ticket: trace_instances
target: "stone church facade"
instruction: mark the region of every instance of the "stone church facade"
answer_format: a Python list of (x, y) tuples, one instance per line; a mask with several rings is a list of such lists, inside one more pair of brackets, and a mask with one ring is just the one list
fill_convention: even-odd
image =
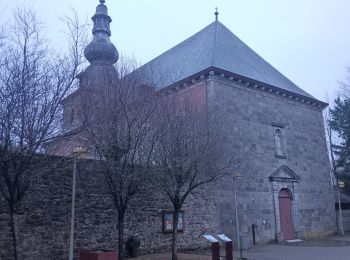
[[(258, 242), (276, 241), (332, 234), (336, 230), (334, 205), (322, 112), (327, 104), (316, 99), (301, 89), (271, 66), (226, 28), (216, 17), (215, 21), (194, 35), (138, 69), (149, 73), (149, 78), (145, 77), (145, 83), (158, 82), (154, 87), (158, 90), (170, 93), (184, 92), (188, 95), (198, 95), (203, 101), (215, 125), (215, 118), (225, 118), (225, 123), (218, 134), (227, 140), (216, 156), (237, 150), (247, 163), (232, 171), (232, 176), (221, 181), (213, 188), (206, 192), (210, 206), (204, 213), (187, 206), (185, 214), (191, 215), (191, 211), (205, 215), (209, 223), (186, 222), (187, 228), (183, 235), (187, 244), (192, 244), (191, 240), (198, 240), (203, 228), (215, 233), (225, 233), (236, 240), (236, 230), (233, 175), (239, 172), (240, 178), (236, 180), (237, 203), (240, 234), (252, 235), (252, 228), (254, 224)], [(81, 122), (79, 102), (80, 95), (93, 94), (99, 87), (105, 78), (115, 73), (113, 65), (118, 59), (118, 52), (109, 39), (111, 33), (109, 25), (111, 21), (105, 3), (98, 5), (94, 18), (93, 41), (86, 47), (85, 54), (91, 65), (79, 75), (80, 88), (64, 100), (64, 129), (68, 132), (78, 128)], [(73, 148), (84, 143), (85, 139), (73, 137), (59, 142), (65, 144), (53, 152), (57, 155), (68, 155)], [(206, 198), (203, 199), (199, 204), (205, 204)], [(162, 236), (158, 236), (158, 241), (162, 240)], [(190, 225), (197, 225), (193, 230)], [(158, 246), (162, 249), (162, 241)], [(211, 211), (211, 217), (206, 216)], [(155, 209), (156, 215), (160, 212)]]
[[(239, 142), (232, 142), (241, 150), (251, 163), (243, 173), (238, 186), (238, 205), (241, 222), (241, 228), (243, 232), (251, 233), (252, 224), (257, 225), (258, 239), (265, 241), (273, 239), (282, 240), (322, 235), (332, 233), (335, 229), (335, 220), (332, 193), (332, 188), (330, 183), (328, 159), (324, 134), (322, 109), (308, 104), (304, 104), (292, 98), (280, 96), (268, 90), (257, 89), (238, 82), (233, 82), (218, 75), (213, 80), (210, 87), (213, 105), (220, 107), (220, 111), (227, 116), (227, 124), (232, 124), (236, 132), (231, 135), (232, 140), (237, 140), (234, 136), (239, 135)], [(233, 195), (232, 186), (228, 185), (219, 191), (219, 196), (220, 227), (228, 233), (234, 234), (232, 224), (234, 220)], [(227, 146), (222, 149), (233, 149), (229, 141)], [(241, 111), (234, 114), (230, 111)]]

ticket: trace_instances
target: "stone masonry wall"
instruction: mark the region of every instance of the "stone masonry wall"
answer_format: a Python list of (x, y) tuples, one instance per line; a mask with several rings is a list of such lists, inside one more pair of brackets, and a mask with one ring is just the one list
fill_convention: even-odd
[[(58, 161), (61, 165), (47, 175), (41, 176), (28, 193), (19, 209), (16, 219), (19, 255), (19, 259), (32, 260), (59, 260), (68, 258), (71, 206), (71, 194), (73, 162), (57, 158), (50, 157), (42, 159), (48, 164)], [(78, 161), (75, 228), (75, 255), (81, 250), (96, 250), (101, 249), (116, 250), (117, 244), (117, 214), (106, 190), (103, 175), (95, 161)], [(133, 200), (128, 210), (126, 220), (126, 238), (135, 235), (141, 238), (141, 252), (145, 253), (170, 249), (171, 235), (162, 233), (162, 210), (171, 210), (171, 206), (162, 194), (151, 188)], [(205, 230), (212, 231), (217, 230), (217, 215), (215, 211), (215, 201), (205, 188), (190, 197), (184, 208), (185, 216), (185, 223), (184, 232), (179, 234), (179, 248), (189, 248), (204, 247), (208, 245), (200, 236)], [(10, 236), (9, 219), (5, 205), (1, 199), (0, 216), (0, 260), (12, 259), (12, 241)]]
[[(306, 237), (330, 234), (336, 230), (334, 203), (332, 195), (322, 114), (322, 110), (267, 91), (262, 91), (222, 77), (211, 75), (209, 79), (196, 84), (196, 91), (208, 106), (209, 117), (214, 124), (218, 118), (225, 120), (218, 133), (219, 137), (224, 139), (225, 146), (217, 147), (218, 157), (229, 154), (233, 154), (235, 163), (232, 167), (232, 173), (239, 172), (242, 176), (237, 182), (237, 195), (240, 232), (249, 234), (251, 240), (252, 224), (257, 224), (257, 242), (266, 242), (276, 239), (282, 239), (279, 215), (278, 192), (285, 187), (290, 191), (293, 198), (293, 228), (295, 237)], [(71, 187), (73, 164), (71, 160), (63, 160), (62, 165), (48, 174), (41, 176), (26, 196), (16, 217), (20, 259), (67, 259), (68, 253), (71, 204)], [(103, 175), (95, 161), (80, 161), (78, 165), (76, 209), (75, 255), (81, 250), (116, 249), (117, 241), (117, 215), (111, 200), (106, 191)], [(231, 175), (217, 183), (202, 189), (189, 198), (185, 206), (185, 232), (179, 235), (179, 248), (190, 248), (203, 247), (208, 244), (199, 236), (205, 231), (216, 234), (225, 233), (235, 240), (236, 234), (235, 211), (233, 187), (233, 179)], [(170, 249), (171, 234), (162, 234), (162, 210), (170, 210), (171, 206), (163, 195), (150, 187), (133, 201), (128, 210), (126, 220), (126, 238), (134, 234), (141, 238), (141, 251), (145, 253)], [(8, 223), (9, 219), (4, 202), (0, 200), (0, 259), (8, 259), (12, 249)], [(268, 178), (282, 166), (301, 178), (293, 181), (272, 181)], [(282, 130), (286, 157), (276, 157), (274, 133), (277, 126)], [(62, 160), (61, 158), (48, 157), (43, 159), (48, 164)], [(199, 88), (205, 89), (204, 94)]]
[[(313, 107), (279, 95), (249, 87), (236, 81), (217, 76), (211, 76), (205, 85), (207, 89), (208, 109), (214, 117), (224, 117), (225, 124), (220, 130), (219, 135), (225, 139), (225, 145), (220, 150), (219, 156), (226, 153), (233, 153), (238, 157), (245, 158), (239, 168), (242, 176), (237, 185), (238, 209), (241, 233), (248, 233), (251, 238), (252, 224), (257, 224), (257, 241), (264, 241), (274, 240), (275, 236), (281, 240), (281, 232), (279, 216), (278, 192), (283, 188), (287, 188), (291, 191), (293, 198), (293, 226), (296, 237), (307, 237), (311, 235), (323, 235), (332, 233), (336, 230), (334, 204), (329, 173), (329, 163), (328, 159), (322, 113), (320, 108)], [(235, 237), (235, 218), (233, 186), (232, 177), (217, 185), (219, 191), (217, 196), (220, 219), (220, 231)], [(286, 166), (299, 176), (300, 180), (296, 182), (271, 182), (268, 177), (281, 166)], [(283, 134), (286, 151), (286, 158), (277, 158), (275, 150), (274, 129), (279, 125)]]

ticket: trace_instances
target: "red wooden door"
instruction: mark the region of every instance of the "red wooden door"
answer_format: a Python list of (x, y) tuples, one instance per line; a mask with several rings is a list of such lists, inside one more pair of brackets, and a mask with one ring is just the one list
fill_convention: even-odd
[(284, 189), (282, 189), (279, 194), (279, 205), (280, 221), (283, 238), (284, 240), (288, 240), (293, 238), (293, 232), (292, 211), (292, 198), (288, 190)]

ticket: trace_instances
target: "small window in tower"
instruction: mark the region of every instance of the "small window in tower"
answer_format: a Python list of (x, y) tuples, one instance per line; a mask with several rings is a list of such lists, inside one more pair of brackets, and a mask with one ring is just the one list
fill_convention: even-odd
[(274, 133), (275, 145), (275, 153), (276, 157), (281, 158), (286, 158), (285, 145), (284, 137), (282, 132), (281, 129), (275, 129)]
[(101, 20), (100, 19), (96, 19), (96, 27), (100, 27), (101, 25)]

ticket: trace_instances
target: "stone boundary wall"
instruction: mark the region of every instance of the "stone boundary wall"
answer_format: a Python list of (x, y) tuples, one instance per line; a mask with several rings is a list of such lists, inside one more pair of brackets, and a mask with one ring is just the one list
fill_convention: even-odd
[[(16, 230), (18, 242), (19, 259), (38, 260), (59, 260), (68, 258), (70, 230), (72, 180), (73, 161), (56, 157), (44, 157), (42, 162), (48, 165), (56, 165), (55, 169), (48, 173), (42, 175), (33, 182), (32, 188), (28, 192), (19, 208), (16, 218)], [(117, 249), (117, 214), (106, 188), (103, 174), (96, 161), (78, 161), (75, 226), (75, 252), (77, 256), (80, 250), (97, 250), (102, 249), (113, 250)], [(126, 218), (126, 238), (134, 235), (141, 238), (141, 252), (146, 253), (169, 250), (171, 243), (171, 234), (162, 234), (162, 210), (171, 210), (171, 206), (164, 196), (150, 186), (145, 193), (140, 195), (131, 202)], [(184, 207), (185, 214), (184, 219), (185, 223), (184, 232), (179, 235), (179, 247), (183, 249), (190, 248), (207, 247), (206, 243), (200, 235), (205, 231), (214, 232), (217, 228), (217, 214), (215, 210), (215, 204), (214, 197), (207, 194), (207, 190), (203, 189), (189, 198), (188, 202)], [(1, 197), (0, 200), (0, 260), (12, 259), (12, 242), (6, 205)]]

